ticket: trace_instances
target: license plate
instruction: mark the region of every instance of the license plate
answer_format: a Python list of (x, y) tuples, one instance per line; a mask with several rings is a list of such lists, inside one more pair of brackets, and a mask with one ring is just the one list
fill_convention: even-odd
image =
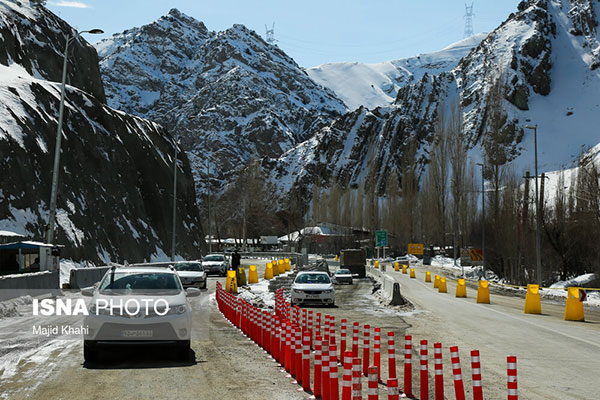
[(321, 297), (317, 294), (307, 294), (307, 297), (310, 298), (318, 298)]
[(132, 338), (149, 338), (153, 336), (153, 331), (151, 330), (122, 330), (121, 333), (121, 337)]

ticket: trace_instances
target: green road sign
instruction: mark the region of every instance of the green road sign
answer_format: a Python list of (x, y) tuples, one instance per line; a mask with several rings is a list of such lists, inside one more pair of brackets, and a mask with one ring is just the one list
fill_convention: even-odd
[(376, 247), (383, 247), (388, 246), (388, 232), (386, 231), (376, 231)]

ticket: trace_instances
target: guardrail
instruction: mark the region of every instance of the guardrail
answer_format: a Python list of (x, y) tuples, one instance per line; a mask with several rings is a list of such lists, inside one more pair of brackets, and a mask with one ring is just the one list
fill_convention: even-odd
[(8, 275), (0, 276), (0, 301), (8, 300), (14, 298), (27, 295), (31, 296), (54, 295), (60, 294), (59, 283), (59, 271), (42, 271), (40, 272)]

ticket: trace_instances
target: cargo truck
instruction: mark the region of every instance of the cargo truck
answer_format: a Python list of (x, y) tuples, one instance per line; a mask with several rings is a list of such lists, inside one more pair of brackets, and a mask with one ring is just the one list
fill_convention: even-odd
[(358, 275), (359, 278), (364, 278), (366, 274), (366, 254), (365, 249), (345, 249), (340, 251), (340, 268), (348, 269), (354, 274)]

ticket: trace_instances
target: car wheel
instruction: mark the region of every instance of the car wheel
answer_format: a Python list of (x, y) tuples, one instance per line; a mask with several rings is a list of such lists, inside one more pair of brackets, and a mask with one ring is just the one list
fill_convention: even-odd
[(178, 358), (182, 361), (189, 361), (190, 357), (190, 349), (191, 351), (190, 341), (188, 340), (179, 345), (177, 351)]
[(83, 351), (84, 361), (87, 362), (94, 362), (98, 361), (98, 353), (97, 349), (92, 348), (90, 345), (84, 343)]

